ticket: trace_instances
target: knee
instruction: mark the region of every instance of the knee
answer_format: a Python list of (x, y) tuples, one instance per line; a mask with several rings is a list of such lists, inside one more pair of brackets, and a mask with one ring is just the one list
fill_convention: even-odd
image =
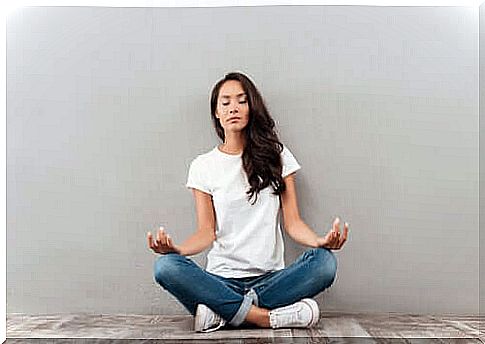
[(162, 285), (170, 279), (174, 277), (180, 269), (179, 268), (179, 262), (182, 257), (177, 254), (161, 254), (156, 260), (154, 264), (154, 270), (153, 268), (154, 277), (155, 281)]
[(335, 255), (330, 249), (322, 248), (314, 248), (313, 251), (313, 257), (315, 260), (315, 276), (323, 286), (324, 288), (328, 288), (334, 281), (336, 276), (337, 266), (337, 260)]

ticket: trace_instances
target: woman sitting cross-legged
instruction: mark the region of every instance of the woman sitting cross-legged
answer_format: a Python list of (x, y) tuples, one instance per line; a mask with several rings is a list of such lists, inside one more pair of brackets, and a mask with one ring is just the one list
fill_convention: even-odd
[[(211, 114), (216, 133), (223, 142), (206, 153), (199, 155), (191, 162), (186, 187), (192, 188), (197, 214), (197, 231), (180, 245), (175, 244), (166, 230), (161, 226), (153, 236), (149, 231), (147, 235), (149, 248), (160, 255), (154, 263), (154, 278), (158, 284), (178, 299), (195, 318), (194, 330), (198, 332), (212, 332), (225, 326), (234, 327), (250, 324), (270, 328), (315, 326), (319, 319), (319, 308), (313, 297), (331, 286), (336, 277), (337, 261), (332, 250), (339, 250), (347, 240), (349, 227), (346, 222), (341, 236), (339, 217), (334, 220), (332, 229), (323, 237), (318, 236), (300, 217), (297, 204), (295, 174), (301, 167), (287, 146), (280, 142), (274, 130), (275, 124), (253, 82), (244, 74), (235, 72), (228, 74), (214, 86), (211, 96)], [(283, 239), (278, 216), (281, 205), (286, 233), (298, 243), (310, 247), (290, 265), (285, 268)], [(212, 245), (207, 257), (207, 265), (204, 270), (188, 257), (202, 252)]]

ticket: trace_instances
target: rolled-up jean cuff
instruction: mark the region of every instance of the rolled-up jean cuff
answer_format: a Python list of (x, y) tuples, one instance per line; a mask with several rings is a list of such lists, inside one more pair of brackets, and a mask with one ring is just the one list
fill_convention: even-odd
[(243, 302), (242, 302), (240, 307), (237, 312), (230, 321), (229, 324), (236, 327), (242, 324), (244, 321), (252, 305), (252, 297), (246, 294), (244, 297)]
[(255, 289), (250, 289), (248, 293), (246, 294), (252, 298), (252, 302), (255, 306), (259, 306), (259, 301), (257, 293), (253, 290)]

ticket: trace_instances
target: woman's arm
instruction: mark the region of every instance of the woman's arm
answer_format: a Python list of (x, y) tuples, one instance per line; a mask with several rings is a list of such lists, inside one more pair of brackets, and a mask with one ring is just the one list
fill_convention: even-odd
[(207, 230), (200, 229), (193, 234), (180, 245), (178, 246), (179, 250), (179, 254), (186, 256), (189, 256), (197, 254), (203, 251), (209, 247), (215, 239), (215, 235), (212, 235), (213, 229), (205, 229)]
[(318, 242), (318, 236), (304, 221), (300, 220), (292, 223), (291, 226), (287, 226), (285, 221), (286, 231), (290, 237), (298, 243), (307, 246), (315, 248), (315, 247), (319, 247)]
[(346, 240), (348, 233), (348, 223), (345, 223), (343, 236), (340, 238), (339, 224), (339, 220), (338, 216), (334, 221), (332, 230), (325, 235), (325, 237), (319, 237), (300, 217), (297, 203), (296, 190), (294, 178), (294, 174), (291, 174), (285, 177), (286, 190), (281, 195), (281, 200), (285, 229), (289, 236), (294, 240), (300, 244), (311, 247), (323, 247), (331, 249), (340, 249)]
[(297, 201), (294, 173), (292, 173), (284, 178), (286, 189), (281, 195), (281, 200), (285, 229), (289, 236), (298, 243), (307, 246), (314, 247), (318, 247), (317, 239), (318, 235), (300, 218)]
[(197, 254), (208, 248), (216, 238), (215, 231), (216, 222), (215, 217), (215, 213), (212, 201), (211, 195), (194, 188), (192, 188), (195, 202), (197, 219), (197, 231), (179, 246), (180, 252), (181, 255), (188, 256)]

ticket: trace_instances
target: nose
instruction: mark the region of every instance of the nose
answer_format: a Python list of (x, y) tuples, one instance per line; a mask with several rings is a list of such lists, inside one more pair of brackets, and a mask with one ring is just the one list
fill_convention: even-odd
[(232, 105), (229, 111), (231, 114), (238, 111), (238, 105), (237, 103), (233, 105)]

